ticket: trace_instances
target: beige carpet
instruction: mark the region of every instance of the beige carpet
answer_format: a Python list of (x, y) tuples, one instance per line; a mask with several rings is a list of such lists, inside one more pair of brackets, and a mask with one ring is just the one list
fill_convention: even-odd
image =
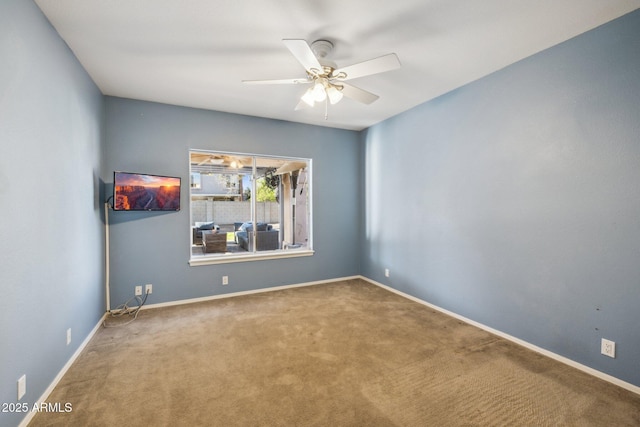
[(30, 426), (476, 426), (640, 426), (640, 396), (610, 384), (360, 280), (353, 280), (166, 308), (142, 311), (136, 321), (123, 327), (101, 329), (50, 396), (49, 402), (72, 403), (72, 413), (37, 413)]

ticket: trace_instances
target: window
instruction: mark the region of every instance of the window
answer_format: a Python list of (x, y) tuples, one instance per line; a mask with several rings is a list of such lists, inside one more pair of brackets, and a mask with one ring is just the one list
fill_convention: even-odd
[(197, 150), (191, 150), (189, 154), (190, 162), (190, 207), (191, 225), (189, 235), (191, 246), (190, 264), (194, 265), (285, 257), (312, 255), (311, 159), (293, 158)]

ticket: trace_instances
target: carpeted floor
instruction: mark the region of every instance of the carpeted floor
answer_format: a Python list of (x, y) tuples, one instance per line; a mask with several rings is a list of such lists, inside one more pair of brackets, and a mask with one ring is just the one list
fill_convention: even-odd
[(363, 281), (355, 280), (142, 311), (137, 320), (123, 327), (104, 328), (99, 331), (50, 396), (49, 402), (72, 403), (72, 413), (38, 413), (30, 426), (518, 426), (640, 426), (640, 396), (610, 384)]

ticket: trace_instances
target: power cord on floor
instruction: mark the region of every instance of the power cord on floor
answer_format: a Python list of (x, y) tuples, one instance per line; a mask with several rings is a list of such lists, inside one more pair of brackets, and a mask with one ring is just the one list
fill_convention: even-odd
[[(124, 326), (136, 320), (139, 312), (142, 307), (146, 302), (149, 293), (148, 292), (144, 294), (144, 299), (139, 296), (135, 296), (124, 303), (120, 305), (114, 309), (110, 311), (110, 318), (114, 318), (121, 317), (125, 315), (133, 316), (130, 320), (124, 323), (112, 324), (107, 324), (106, 318), (103, 322), (103, 327), (117, 327)], [(136, 299), (138, 303), (137, 307), (129, 307), (129, 304)]]

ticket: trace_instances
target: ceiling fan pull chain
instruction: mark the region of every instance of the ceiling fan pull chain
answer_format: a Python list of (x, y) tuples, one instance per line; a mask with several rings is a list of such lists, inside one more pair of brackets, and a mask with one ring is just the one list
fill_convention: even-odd
[(328, 120), (328, 96), (325, 100), (325, 112), (324, 117), (325, 121)]

